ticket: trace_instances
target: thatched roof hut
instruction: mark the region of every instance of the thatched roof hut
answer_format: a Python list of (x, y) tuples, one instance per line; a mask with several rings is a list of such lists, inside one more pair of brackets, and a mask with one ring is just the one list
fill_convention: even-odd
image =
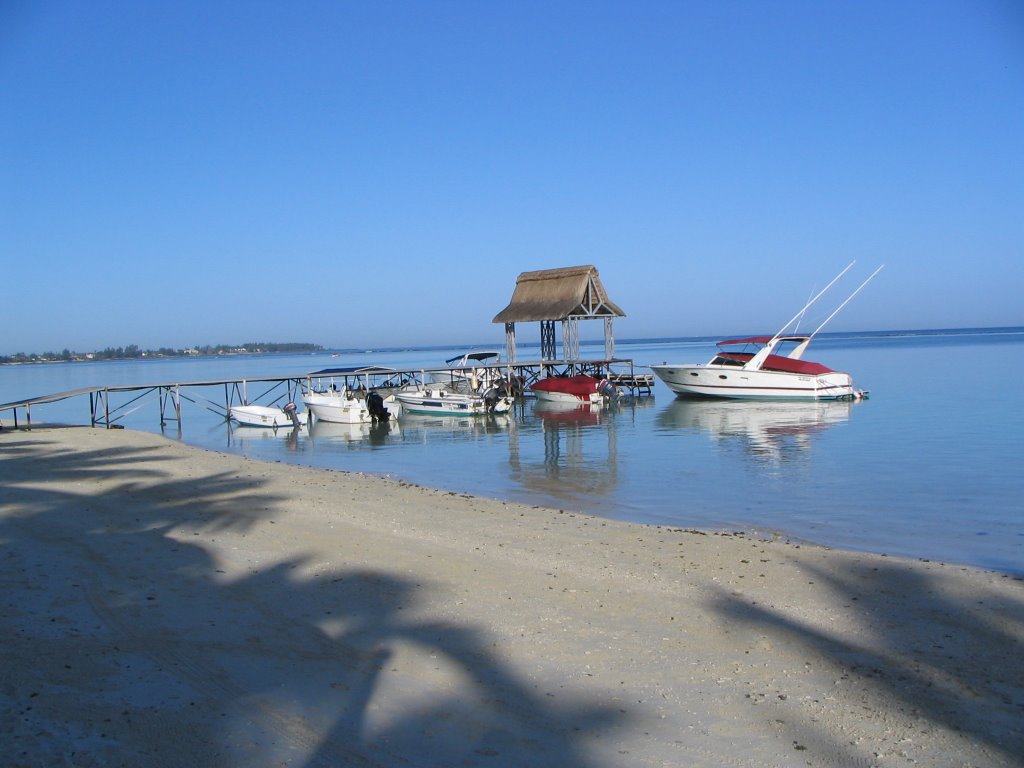
[(512, 298), (508, 306), (496, 315), (493, 322), (506, 324), (506, 352), (508, 361), (515, 361), (515, 337), (514, 324), (518, 322), (541, 322), (541, 359), (555, 359), (554, 322), (561, 321), (563, 329), (563, 360), (578, 360), (579, 352), (578, 320), (583, 319), (605, 319), (605, 353), (610, 360), (614, 352), (612, 318), (625, 316), (624, 312), (610, 300), (600, 280), (596, 267), (589, 265), (525, 272), (519, 275)]
[(526, 272), (521, 273), (517, 280), (515, 290), (509, 305), (494, 317), (494, 323), (559, 321), (574, 317), (589, 318), (609, 316), (625, 316), (624, 312), (609, 299), (594, 266), (581, 266)]

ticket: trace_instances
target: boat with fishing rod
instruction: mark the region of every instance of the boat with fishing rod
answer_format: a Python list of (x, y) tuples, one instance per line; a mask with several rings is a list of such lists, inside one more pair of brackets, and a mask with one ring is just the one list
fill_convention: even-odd
[(852, 262), (816, 295), (774, 336), (755, 336), (719, 342), (717, 352), (709, 362), (701, 364), (663, 364), (650, 366), (654, 373), (679, 397), (729, 398), (738, 399), (774, 399), (848, 400), (864, 398), (868, 393), (855, 387), (851, 375), (803, 358), (811, 342), (828, 322), (882, 270), (881, 265), (811, 333), (788, 332), (805, 314), (856, 262)]

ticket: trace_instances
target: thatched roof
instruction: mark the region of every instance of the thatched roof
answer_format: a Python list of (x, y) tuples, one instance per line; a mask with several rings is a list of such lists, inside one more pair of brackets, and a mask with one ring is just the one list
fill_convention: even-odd
[(519, 274), (513, 296), (508, 306), (493, 318), (494, 323), (534, 322), (566, 319), (570, 317), (587, 318), (597, 318), (613, 316), (625, 316), (624, 312), (609, 299), (599, 278), (597, 269), (590, 265), (526, 272)]

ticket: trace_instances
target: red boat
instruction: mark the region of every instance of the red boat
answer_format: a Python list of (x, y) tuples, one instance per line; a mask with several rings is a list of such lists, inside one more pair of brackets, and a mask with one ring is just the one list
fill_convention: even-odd
[(559, 403), (592, 404), (601, 404), (604, 398), (615, 395), (615, 389), (607, 379), (600, 379), (587, 375), (576, 375), (574, 376), (554, 376), (538, 381), (529, 388), (535, 395), (538, 401)]

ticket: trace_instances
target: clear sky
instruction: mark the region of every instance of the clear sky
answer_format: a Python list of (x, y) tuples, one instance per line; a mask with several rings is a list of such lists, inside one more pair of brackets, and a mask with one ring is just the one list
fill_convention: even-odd
[[(822, 315), (882, 262), (887, 269), (831, 323), (828, 330), (1024, 325), (1024, 4), (1015, 0), (601, 2), (278, 2), (1, 0), (0, 10), (0, 353), (277, 341), (311, 341), (331, 348), (502, 342), (504, 329), (490, 321), (508, 302), (521, 271), (593, 263), (610, 295), (628, 315), (615, 323), (618, 338), (773, 332), (851, 259), (858, 263)], [(583, 323), (583, 338), (601, 337), (601, 323)], [(540, 337), (534, 324), (519, 329), (520, 340)]]

